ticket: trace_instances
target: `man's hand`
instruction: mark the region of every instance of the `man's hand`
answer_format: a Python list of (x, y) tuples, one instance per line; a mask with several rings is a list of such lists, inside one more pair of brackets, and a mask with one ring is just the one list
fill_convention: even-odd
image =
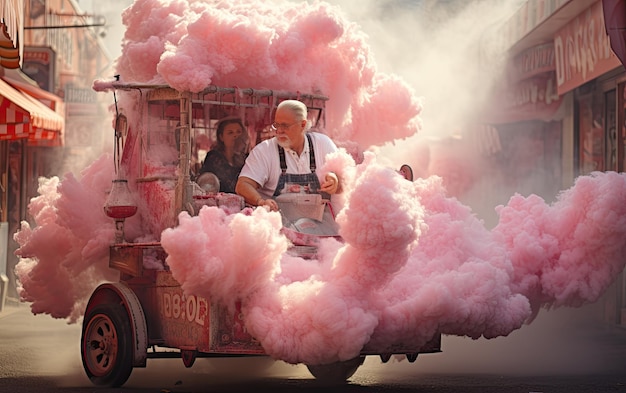
[(258, 190), (260, 189), (260, 185), (253, 180), (244, 176), (240, 176), (238, 179), (235, 190), (239, 195), (243, 196), (246, 202), (247, 203), (252, 206), (265, 206), (269, 207), (270, 211), (279, 211), (276, 201), (270, 198), (266, 199), (262, 197)]
[(269, 207), (270, 211), (278, 211), (279, 209), (277, 203), (274, 199), (268, 198), (269, 199), (259, 198), (258, 203), (257, 201), (257, 206), (264, 206)]
[(332, 172), (328, 172), (325, 177), (325, 180), (321, 185), (320, 191), (323, 192), (330, 194), (334, 194), (340, 191), (340, 185), (339, 180), (336, 174)]

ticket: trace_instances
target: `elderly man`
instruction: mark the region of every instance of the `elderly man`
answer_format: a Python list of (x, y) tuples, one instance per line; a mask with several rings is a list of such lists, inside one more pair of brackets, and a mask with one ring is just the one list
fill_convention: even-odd
[(321, 133), (307, 132), (307, 108), (305, 104), (296, 100), (285, 100), (278, 105), (275, 115), (275, 121), (272, 125), (276, 136), (257, 145), (250, 153), (241, 172), (235, 189), (238, 194), (244, 197), (247, 203), (254, 206), (267, 206), (273, 211), (278, 211), (278, 206), (274, 198), (286, 190), (293, 191), (295, 186), (299, 191), (303, 187), (306, 192), (333, 194), (340, 190), (340, 184), (337, 175), (331, 172), (325, 175), (324, 180), (321, 185), (314, 171), (324, 164), (326, 155), (337, 150), (336, 146), (329, 137)]

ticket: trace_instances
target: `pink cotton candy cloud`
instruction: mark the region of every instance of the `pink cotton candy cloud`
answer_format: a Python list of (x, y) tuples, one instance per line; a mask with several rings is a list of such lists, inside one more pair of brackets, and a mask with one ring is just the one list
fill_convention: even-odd
[[(626, 212), (621, 202), (626, 194), (626, 174), (600, 173), (581, 178), (551, 206), (538, 198), (514, 196), (509, 204), (500, 208), (501, 224), (489, 232), (467, 207), (447, 195), (441, 179), (435, 176), (409, 183), (393, 170), (379, 164), (373, 154), (366, 154), (362, 164), (354, 164), (346, 153), (339, 152), (328, 162), (327, 171), (341, 161), (348, 166), (342, 170), (345, 203), (337, 216), (342, 240), (322, 239), (317, 260), (306, 260), (285, 254), (289, 242), (281, 233), (280, 216), (260, 209), (230, 216), (217, 207), (204, 207), (196, 217), (181, 213), (178, 225), (161, 234), (172, 273), (186, 291), (229, 303), (239, 298), (247, 327), (272, 357), (295, 363), (320, 364), (353, 358), (364, 348), (385, 353), (399, 344), (419, 348), (436, 333), (488, 338), (506, 335), (522, 326), (540, 307), (574, 305), (595, 301), (624, 266), (622, 256)], [(108, 248), (114, 227), (101, 208), (112, 175), (107, 162), (111, 157), (104, 157), (86, 170), (80, 181), (71, 176), (42, 182), (40, 196), (29, 205), (37, 226), (24, 225), (16, 238), (21, 246), (17, 254), (25, 258), (18, 265), (22, 297), (32, 302), (33, 311), (75, 321), (81, 315), (86, 299), (99, 281), (116, 280), (106, 266)], [(142, 233), (131, 224), (130, 232)]]
[(296, 3), (284, 0), (268, 3), (253, 0), (213, 1), (209, 0), (189, 2), (165, 0), (138, 0), (123, 12), (123, 21), (127, 28), (122, 46), (123, 52), (117, 63), (117, 70), (123, 82), (166, 83), (179, 90), (197, 92), (212, 84), (229, 87), (282, 90), (311, 93), (324, 94), (331, 98), (327, 110), (326, 132), (338, 142), (350, 141), (367, 147), (414, 135), (421, 127), (418, 117), (421, 111), (421, 102), (406, 84), (397, 77), (379, 73), (364, 34), (357, 25), (348, 21), (339, 8), (323, 2), (307, 3)]
[(122, 12), (122, 21), (127, 27), (122, 45), (123, 55), (117, 59), (117, 68), (121, 75), (121, 81), (130, 81), (146, 83), (164, 83), (163, 77), (156, 72), (156, 68), (165, 49), (167, 43), (177, 43), (181, 36), (185, 33), (186, 27), (182, 22), (182, 17), (187, 7), (187, 2), (177, 1), (144, 0), (135, 2)]
[(282, 225), (279, 213), (270, 213), (262, 209), (256, 209), (249, 215), (240, 214), (228, 215), (221, 208), (204, 206), (197, 216), (191, 217), (184, 212), (179, 215), (179, 225), (175, 228), (165, 230), (162, 234), (162, 245), (168, 252), (167, 262), (172, 271), (174, 278), (181, 283), (183, 290), (223, 302), (228, 304), (239, 298), (247, 298), (261, 286), (271, 280), (279, 269), (280, 259), (287, 249), (288, 241), (280, 232)]
[(392, 348), (397, 337), (402, 337), (404, 343), (417, 347), (427, 342), (436, 332), (474, 337), (505, 335), (521, 326), (530, 313), (528, 301), (525, 297), (512, 291), (510, 285), (513, 269), (505, 249), (495, 241), (479, 220), (471, 214), (471, 210), (447, 196), (440, 178), (417, 179), (410, 195), (420, 201), (423, 217), (421, 234), (407, 261), (389, 283), (382, 288), (375, 298), (381, 311), (380, 322), (368, 347), (383, 349)]
[[(599, 244), (602, 238), (584, 230), (586, 241), (574, 240), (556, 268), (553, 263), (540, 263), (541, 272), (536, 271), (538, 264), (524, 256), (536, 253), (535, 248), (555, 220), (543, 218), (562, 212), (560, 206), (572, 203), (570, 194), (576, 196), (577, 208), (586, 213), (567, 221), (580, 231), (590, 223), (586, 217), (606, 220), (614, 214), (626, 216), (619, 202), (621, 194), (626, 191), (626, 175), (600, 174), (581, 180), (552, 207), (531, 198), (530, 210), (515, 200), (502, 209), (504, 225), (492, 231), (487, 230), (468, 208), (447, 195), (441, 179), (436, 177), (408, 182), (393, 170), (380, 165), (372, 155), (366, 155), (365, 162), (346, 171), (345, 205), (338, 216), (342, 241), (322, 241), (322, 252), (316, 262), (287, 256), (263, 263), (265, 275), (239, 268), (226, 257), (216, 258), (211, 250), (194, 262), (171, 267), (175, 275), (181, 269), (190, 274), (217, 266), (219, 280), (197, 280), (198, 291), (203, 282), (220, 282), (219, 288), (203, 287), (203, 294), (225, 296), (221, 282), (232, 282), (234, 274), (244, 283), (252, 283), (255, 277), (266, 277), (266, 281), (257, 279), (253, 290), (229, 290), (231, 296), (243, 295), (242, 308), (247, 328), (261, 343), (268, 354), (288, 362), (318, 364), (350, 359), (364, 348), (385, 353), (401, 344), (414, 348), (425, 344), (435, 333), (490, 338), (507, 335), (531, 319), (539, 306), (578, 304), (594, 301), (594, 295), (603, 292), (623, 266), (618, 252), (625, 244), (608, 248), (612, 251), (599, 256), (605, 264), (593, 263), (583, 268), (578, 255), (589, 257), (589, 244)], [(579, 280), (592, 296), (580, 297), (580, 291), (571, 291), (571, 284), (559, 293), (553, 290), (562, 286), (564, 276)], [(588, 193), (594, 190), (606, 190), (610, 183), (612, 196), (595, 203)], [(514, 229), (519, 223), (507, 217), (523, 216), (535, 230)], [(181, 255), (188, 245), (173, 241), (164, 245), (169, 253), (179, 247)], [(187, 222), (169, 232), (182, 239), (192, 233), (183, 234)], [(618, 220), (615, 225), (621, 228), (610, 241), (617, 242), (626, 226)], [(255, 218), (264, 223), (271, 216), (266, 213)], [(186, 217), (185, 221), (200, 223), (201, 217)], [(571, 265), (581, 265), (578, 272), (572, 272)], [(601, 235), (606, 238), (608, 231), (617, 229), (610, 226)], [(541, 274), (541, 280), (523, 280)], [(519, 244), (507, 239), (519, 238)]]
[[(277, 358), (294, 363), (321, 364), (354, 358), (369, 340), (379, 322), (380, 309), (373, 307), (377, 289), (384, 285), (406, 260), (417, 236), (421, 209), (410, 209), (413, 199), (402, 199), (402, 189), (411, 185), (388, 168), (373, 165), (363, 171), (352, 189), (347, 190), (352, 197), (338, 218), (344, 243), (332, 260), (332, 267), (301, 281), (287, 280), (289, 284), (280, 286), (269, 285), (245, 302), (244, 307), (248, 323), (247, 327), (260, 341), (268, 353)], [(328, 260), (320, 260), (321, 266), (328, 266)], [(378, 209), (380, 201), (386, 204), (386, 208)], [(386, 214), (394, 210), (393, 218)]]
[(380, 132), (369, 132), (365, 134), (361, 142), (364, 146), (381, 145), (392, 138), (397, 139), (405, 138), (414, 135), (421, 129), (422, 125), (419, 119), (422, 109), (422, 100), (415, 96), (411, 89), (403, 80), (396, 76), (378, 75), (371, 88), (371, 94), (363, 98), (360, 110), (353, 113), (353, 128), (357, 130), (376, 130)]
[(31, 302), (32, 313), (47, 313), (56, 318), (68, 318), (72, 323), (82, 316), (86, 303), (94, 288), (100, 281), (117, 279), (117, 272), (108, 268), (108, 246), (112, 242), (114, 229), (109, 218), (104, 214), (105, 192), (110, 186), (112, 178), (111, 157), (106, 155), (85, 170), (80, 181), (70, 173), (60, 182), (58, 178), (40, 179), (39, 195), (29, 204), (29, 212), (36, 223), (32, 229), (27, 222), (22, 222), (22, 228), (15, 236), (15, 240), (21, 245), (16, 254), (22, 258), (16, 267), (16, 273), (19, 280), (19, 293), (23, 300)]
[(515, 284), (518, 290), (547, 307), (578, 306), (596, 301), (610, 285), (618, 273), (624, 269), (624, 237), (626, 233), (626, 174), (612, 172), (604, 173), (596, 172), (589, 176), (579, 177), (572, 188), (561, 193), (557, 201), (550, 207), (539, 197), (532, 195), (527, 198), (517, 195), (513, 196), (507, 205), (498, 207), (500, 222), (493, 232), (502, 236), (505, 245), (511, 249), (512, 257), (516, 271)]
[[(353, 358), (365, 344), (369, 350), (386, 351), (401, 342), (416, 348), (424, 344), (436, 333), (490, 338), (505, 335), (521, 327), (534, 314), (531, 305), (546, 305), (554, 300), (549, 296), (536, 297), (555, 284), (546, 280), (539, 284), (540, 292), (521, 287), (527, 267), (532, 269), (536, 261), (518, 257), (532, 251), (545, 233), (543, 225), (531, 233), (514, 229), (518, 223), (505, 219), (503, 228), (511, 228), (510, 236), (519, 236), (520, 243), (512, 248), (503, 239), (502, 228), (489, 232), (469, 209), (447, 195), (441, 179), (436, 177), (407, 182), (391, 169), (379, 166), (373, 155), (367, 154), (363, 165), (343, 166), (342, 177), (345, 181), (345, 204), (337, 218), (343, 240), (333, 253), (321, 255), (317, 266), (297, 258), (282, 258), (280, 273), (271, 280), (257, 285), (258, 291), (244, 299), (243, 306), (247, 327), (272, 356), (289, 362), (324, 363)], [(529, 211), (513, 199), (508, 214), (518, 214), (534, 224), (547, 213), (561, 210), (532, 199), (534, 208)], [(594, 265), (596, 293), (602, 293), (623, 265), (614, 255), (612, 264), (601, 268)], [(602, 179), (612, 187), (611, 198), (617, 204), (625, 187), (615, 188), (616, 183), (623, 183), (624, 176), (615, 174)], [(345, 157), (345, 153), (332, 156), (325, 170), (330, 170)], [(593, 184), (584, 188), (587, 180), (580, 180), (583, 190), (604, 189)], [(586, 212), (583, 201), (577, 201), (576, 208)], [(575, 188), (563, 195), (583, 193)], [(601, 212), (593, 215), (606, 218), (612, 215)], [(570, 224), (581, 225), (567, 214)], [(584, 242), (579, 242), (579, 252), (584, 252)], [(324, 310), (333, 310), (332, 319)], [(586, 297), (585, 302), (594, 301), (594, 297)], [(625, 228), (618, 220), (616, 226)], [(591, 273), (588, 266), (585, 277)]]

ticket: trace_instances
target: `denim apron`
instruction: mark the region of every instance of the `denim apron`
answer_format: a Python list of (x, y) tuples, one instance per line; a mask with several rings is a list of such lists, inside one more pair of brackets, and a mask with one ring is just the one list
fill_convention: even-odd
[[(273, 195), (274, 199), (278, 202), (279, 208), (281, 208), (280, 195), (291, 193), (300, 194), (320, 194), (322, 198), (327, 201), (324, 204), (324, 211), (321, 220), (284, 214), (282, 214), (284, 226), (295, 231), (317, 236), (338, 236), (338, 229), (334, 217), (330, 203), (330, 195), (319, 191), (321, 187), (319, 180), (315, 172), (316, 168), (315, 153), (313, 144), (310, 135), (306, 134), (309, 146), (310, 167), (311, 173), (303, 174), (295, 174), (287, 173), (287, 167), (284, 148), (278, 145), (278, 150), (281, 172), (278, 183)], [(280, 209), (286, 211), (289, 209)]]

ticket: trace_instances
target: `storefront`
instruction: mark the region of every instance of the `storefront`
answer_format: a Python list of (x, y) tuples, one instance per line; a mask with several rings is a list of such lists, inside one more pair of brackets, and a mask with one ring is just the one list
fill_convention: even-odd
[[(520, 22), (509, 51), (511, 68), (507, 74), (506, 88), (494, 95), (494, 105), (498, 110), (486, 118), (498, 131), (499, 142), (506, 158), (513, 181), (523, 179), (526, 174), (540, 174), (541, 184), (531, 183), (529, 189), (542, 190), (541, 186), (549, 186), (550, 179), (562, 189), (570, 187), (576, 177), (596, 171), (613, 171), (624, 172), (626, 168), (626, 73), (624, 67), (612, 49), (604, 19), (603, 1), (561, 1), (546, 15), (544, 6), (550, 2), (529, 0), (507, 26), (512, 31), (516, 31), (515, 21)], [(604, 312), (601, 317), (606, 323), (626, 326), (626, 275), (622, 272), (602, 299)], [(513, 152), (519, 150), (521, 145), (526, 156), (519, 159)], [(613, 0), (604, 3), (624, 6), (625, 1)], [(529, 169), (525, 162), (535, 164)], [(553, 191), (546, 188), (547, 196)], [(511, 147), (511, 152), (507, 153), (507, 145)], [(524, 184), (514, 185), (523, 188)]]
[(13, 271), (18, 259), (13, 254), (17, 246), (12, 237), (25, 217), (28, 199), (36, 193), (36, 182), (46, 165), (46, 154), (40, 151), (64, 145), (65, 114), (62, 99), (40, 88), (18, 68), (22, 65), (23, 47), (18, 47), (13, 38), (18, 34), (22, 23), (15, 13), (9, 11), (24, 9), (20, 1), (14, 1), (3, 6), (14, 6), (3, 14), (14, 14), (17, 18), (9, 23), (0, 25), (0, 117), (0, 309), (3, 309), (6, 298), (17, 299), (16, 282)]
[(61, 176), (68, 172), (77, 172), (102, 153), (104, 143), (102, 129), (110, 129), (109, 96), (98, 98), (91, 89), (91, 81), (113, 75), (112, 64), (101, 40), (104, 21), (100, 16), (85, 14), (73, 0), (47, 1), (3, 0), (0, 4), (0, 120), (0, 307), (4, 304), (3, 288), (9, 287), (9, 298), (16, 297), (16, 283), (12, 276), (17, 260), (13, 253), (17, 245), (11, 237), (22, 221), (31, 219), (26, 211), (29, 200), (37, 194), (39, 177)]
[(0, 227), (0, 244), (5, 251), (0, 257), (0, 273), (10, 285), (4, 285), (5, 295), (11, 298), (17, 298), (13, 269), (17, 261), (13, 253), (18, 245), (11, 238), (26, 215), (27, 200), (36, 193), (37, 178), (45, 172), (47, 155), (43, 150), (64, 145), (64, 124), (63, 103), (60, 98), (27, 83), (6, 77), (7, 73), (5, 69), (5, 77), (0, 79), (0, 158)]
[(509, 60), (506, 80), (498, 88), (486, 115), (490, 126), (496, 129), (501, 147), (501, 156), (507, 158), (497, 163), (503, 174), (502, 181), (511, 190), (525, 195), (532, 193), (542, 196), (545, 200), (552, 200), (562, 187), (562, 165), (563, 123), (567, 113), (562, 95), (557, 94), (554, 47), (553, 43), (543, 43), (526, 49)]
[[(574, 104), (574, 167), (577, 171), (577, 175), (585, 175), (595, 171), (611, 171), (624, 172), (626, 167), (625, 145), (626, 141), (626, 126), (625, 99), (626, 73), (622, 64), (612, 49), (605, 25), (602, 2), (598, 1), (571, 20), (554, 35), (556, 55), (558, 92), (562, 95), (572, 95)], [(606, 322), (622, 325), (626, 325), (626, 275), (622, 272), (604, 297), (604, 318)]]
[(623, 66), (611, 49), (609, 39), (604, 28), (602, 4), (599, 0), (589, 8), (575, 17), (556, 33), (554, 37), (557, 71), (557, 87), (559, 95), (573, 94), (575, 115), (577, 154), (576, 161), (577, 174), (587, 174), (596, 170), (604, 171), (609, 170), (623, 171), (623, 138), (616, 131), (618, 121), (617, 117), (618, 91), (625, 75)]

